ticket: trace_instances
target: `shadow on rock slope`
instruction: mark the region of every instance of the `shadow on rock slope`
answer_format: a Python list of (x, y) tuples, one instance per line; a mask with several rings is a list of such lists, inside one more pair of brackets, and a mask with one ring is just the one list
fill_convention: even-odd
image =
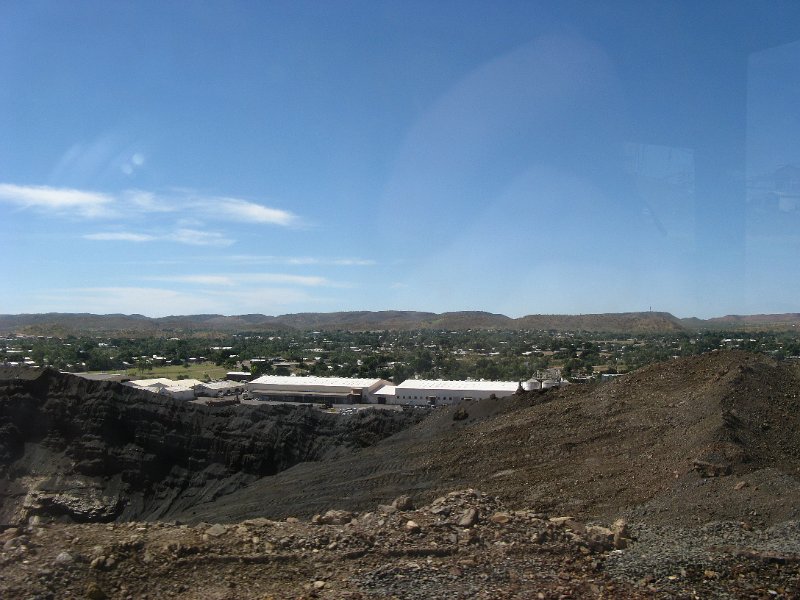
[(299, 406), (250, 406), (208, 407), (165, 398), (110, 382), (96, 382), (51, 370), (5, 370), (0, 370), (0, 523), (19, 522), (33, 515), (54, 516), (81, 522), (144, 519), (154, 520), (232, 492), (264, 475), (273, 475), (297, 463), (318, 460), (339, 449), (367, 446), (421, 419), (419, 415), (385, 411), (364, 411), (352, 416), (338, 416)]

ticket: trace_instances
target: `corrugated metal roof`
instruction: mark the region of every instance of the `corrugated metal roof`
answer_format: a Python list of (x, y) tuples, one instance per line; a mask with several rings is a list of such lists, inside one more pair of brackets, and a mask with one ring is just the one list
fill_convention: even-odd
[(162, 386), (169, 389), (191, 389), (196, 386), (204, 384), (201, 381), (194, 379), (172, 380), (167, 378), (158, 378), (154, 379), (134, 380), (125, 383), (134, 387), (146, 388), (150, 388)]
[(153, 386), (159, 384), (166, 386), (172, 385), (174, 383), (173, 380), (166, 378), (153, 378), (151, 379), (132, 380), (126, 383), (134, 386), (143, 387), (148, 387)]
[(415, 389), (433, 389), (456, 390), (497, 391), (515, 392), (519, 386), (519, 382), (497, 381), (467, 381), (445, 380), (421, 380), (409, 379), (396, 386), (398, 390)]
[(221, 390), (230, 388), (234, 388), (243, 387), (244, 383), (243, 382), (227, 381), (219, 381), (217, 382), (213, 382), (203, 383), (202, 386), (207, 389), (217, 390)]
[(307, 376), (296, 377), (290, 376), (264, 375), (250, 382), (252, 384), (258, 384), (299, 387), (306, 386), (328, 386), (335, 387), (368, 388), (382, 381), (380, 378), (369, 379), (362, 378), (329, 377)]
[(373, 393), (376, 395), (395, 395), (396, 386), (392, 385), (385, 385)]

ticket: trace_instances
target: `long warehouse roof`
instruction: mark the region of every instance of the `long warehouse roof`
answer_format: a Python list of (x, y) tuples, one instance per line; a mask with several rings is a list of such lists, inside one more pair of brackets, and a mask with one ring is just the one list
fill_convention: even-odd
[(497, 381), (465, 381), (443, 380), (425, 380), (409, 379), (396, 386), (397, 389), (437, 389), (460, 390), (492, 391), (497, 390), (515, 392), (519, 386), (519, 382)]
[(296, 387), (309, 386), (323, 386), (356, 388), (369, 387), (383, 381), (379, 378), (370, 379), (364, 378), (329, 377), (307, 376), (286, 376), (264, 375), (250, 382), (252, 384), (259, 384)]

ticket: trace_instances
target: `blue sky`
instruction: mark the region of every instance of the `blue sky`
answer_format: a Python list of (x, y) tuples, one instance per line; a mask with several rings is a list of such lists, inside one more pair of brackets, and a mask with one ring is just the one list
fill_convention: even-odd
[(654, 308), (688, 316), (800, 311), (800, 181), (791, 169), (800, 166), (800, 9), (798, 3), (712, 2), (32, 2), (0, 3), (0, 313), (45, 312), (141, 313), (151, 316), (199, 313), (241, 314), (347, 310), (485, 310), (507, 314), (618, 312)]

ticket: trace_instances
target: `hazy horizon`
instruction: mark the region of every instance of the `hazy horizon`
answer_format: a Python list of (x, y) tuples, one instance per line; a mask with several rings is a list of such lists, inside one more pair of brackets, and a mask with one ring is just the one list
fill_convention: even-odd
[(451, 310), (438, 312), (388, 308), (371, 310), (312, 311), (273, 313), (254, 312), (246, 313), (174, 313), (159, 315), (151, 315), (140, 313), (95, 313), (87, 311), (74, 312), (52, 311), (34, 313), (30, 312), (16, 313), (0, 313), (0, 316), (42, 316), (51, 314), (68, 315), (88, 315), (100, 317), (114, 316), (135, 317), (141, 317), (152, 319), (191, 317), (205, 316), (209, 315), (230, 318), (254, 315), (276, 318), (286, 316), (306, 314), (328, 314), (362, 312), (375, 313), (424, 313), (434, 315), (468, 313), (479, 313), (503, 316), (512, 319), (518, 319), (531, 316), (573, 317), (634, 314), (645, 314), (649, 313), (670, 315), (678, 319), (688, 319), (699, 318), (704, 320), (728, 317), (748, 317), (794, 315), (800, 315), (800, 312), (772, 313), (732, 313), (715, 315), (708, 317), (698, 317), (694, 315), (682, 315), (666, 310), (623, 311), (615, 312), (551, 313), (528, 313), (516, 315), (483, 310)]

